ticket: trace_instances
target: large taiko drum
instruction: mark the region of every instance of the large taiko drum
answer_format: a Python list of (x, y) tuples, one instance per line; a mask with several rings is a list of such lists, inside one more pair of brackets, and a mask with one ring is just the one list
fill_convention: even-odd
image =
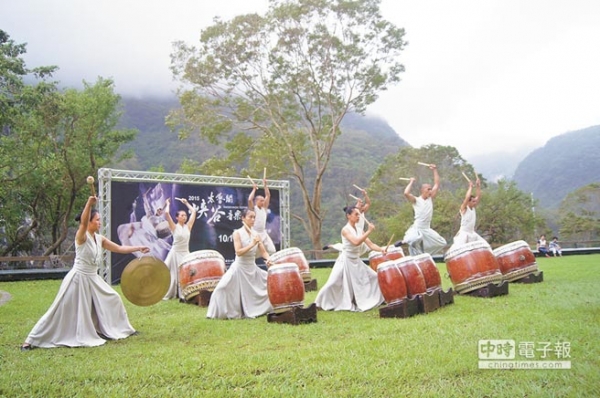
[(371, 251), (368, 257), (369, 261), (369, 265), (374, 271), (378, 271), (378, 265), (382, 263), (387, 261), (396, 260), (405, 256), (401, 247), (397, 247), (391, 246), (385, 254), (375, 251)]
[(429, 253), (424, 253), (412, 257), (414, 261), (420, 269), (424, 277), (428, 293), (435, 290), (441, 289), (442, 283), (440, 273), (432, 257)]
[(224, 258), (219, 252), (212, 250), (199, 250), (191, 253), (185, 256), (179, 266), (178, 274), (181, 293), (185, 300), (189, 301), (193, 298), (198, 295), (201, 290), (213, 291), (216, 286), (226, 271)]
[(538, 268), (535, 257), (528, 244), (524, 240), (519, 240), (497, 248), (493, 250), (501, 271), (505, 280), (509, 282), (523, 278), (538, 271)]
[(272, 254), (270, 258), (272, 264), (295, 263), (298, 267), (301, 277), (304, 282), (311, 282), (311, 274), (309, 264), (302, 251), (302, 250), (296, 247), (292, 247), (290, 248), (284, 249)]
[(503, 281), (503, 276), (501, 272), (497, 261), (488, 243), (484, 241), (475, 241), (464, 244), (452, 246), (446, 253), (444, 257), (448, 273), (456, 291), (459, 293), (466, 293), (486, 286), (490, 283), (499, 284)]
[(407, 297), (407, 289), (404, 277), (397, 264), (396, 260), (390, 260), (379, 264), (377, 268), (377, 275), (380, 289), (385, 300), (388, 305), (396, 304)]
[(423, 273), (415, 261), (413, 256), (407, 256), (395, 261), (404, 277), (406, 284), (408, 297), (412, 298), (420, 294), (426, 293), (427, 287)]
[(283, 263), (273, 265), (268, 268), (267, 285), (267, 289), (270, 302), (273, 307), (273, 311), (277, 313), (286, 311), (295, 307), (303, 307), (305, 293), (303, 280), (300, 274), (297, 264), (293, 263)]

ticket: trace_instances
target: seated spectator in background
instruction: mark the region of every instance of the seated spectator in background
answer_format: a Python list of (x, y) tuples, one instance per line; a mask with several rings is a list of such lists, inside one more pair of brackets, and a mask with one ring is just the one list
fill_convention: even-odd
[(541, 235), (537, 242), (537, 250), (540, 255), (545, 255), (546, 257), (550, 257), (548, 253), (548, 245), (546, 240), (545, 235)]
[(558, 239), (555, 235), (549, 245), (550, 252), (551, 251), (556, 258), (557, 254), (560, 256), (562, 256), (562, 249), (558, 242)]

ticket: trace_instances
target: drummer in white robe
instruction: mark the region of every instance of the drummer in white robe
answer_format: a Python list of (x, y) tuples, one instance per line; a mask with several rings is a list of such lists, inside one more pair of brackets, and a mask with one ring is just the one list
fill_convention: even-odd
[(76, 253), (73, 267), (64, 278), (54, 301), (47, 311), (36, 324), (21, 347), (22, 352), (37, 347), (49, 348), (58, 347), (87, 347), (103, 345), (107, 340), (123, 339), (137, 332), (129, 322), (125, 308), (119, 295), (98, 273), (98, 266), (102, 260), (102, 249), (123, 254), (138, 252), (147, 253), (151, 250), (145, 246), (121, 246), (98, 234), (101, 224), (100, 216), (97, 210), (91, 208), (97, 201), (96, 196), (90, 196), (81, 215), (76, 218), (80, 223), (75, 236)]
[(234, 247), (236, 256), (234, 261), (218, 283), (211, 296), (206, 317), (213, 319), (230, 319), (253, 318), (264, 315), (273, 310), (271, 303), (268, 296), (267, 281), (268, 273), (257, 266), (255, 259), (258, 251), (270, 266), (270, 258), (259, 235), (252, 230), (255, 220), (255, 212), (249, 209), (245, 209), (242, 213), (242, 220), (243, 226), (233, 232)]
[(318, 293), (315, 302), (318, 307), (324, 310), (367, 311), (382, 304), (384, 299), (379, 287), (377, 273), (368, 266), (361, 260), (360, 256), (365, 250), (365, 246), (375, 251), (385, 252), (385, 249), (373, 243), (368, 237), (375, 228), (373, 224), (367, 221), (367, 231), (359, 227), (361, 213), (355, 206), (344, 208), (348, 222), (341, 231), (342, 243), (343, 247), (333, 267), (328, 280)]
[(435, 254), (441, 251), (446, 246), (446, 240), (430, 227), (433, 211), (433, 200), (438, 193), (440, 178), (435, 164), (429, 164), (428, 167), (433, 171), (434, 181), (433, 187), (429, 184), (422, 184), (420, 191), (420, 196), (416, 197), (411, 193), (411, 191), (415, 178), (410, 178), (410, 181), (404, 191), (404, 195), (413, 206), (414, 214), (414, 221), (405, 234), (403, 240), (395, 243), (395, 247), (403, 244), (407, 244), (409, 248), (409, 254), (413, 256), (424, 253)]
[(469, 180), (469, 187), (460, 208), (461, 223), (460, 228), (453, 240), (453, 245), (457, 245), (464, 244), (475, 241), (485, 241), (480, 235), (475, 232), (476, 218), (476, 208), (480, 201), (481, 195), (481, 183), (478, 176), (475, 183), (476, 189), (476, 194), (472, 196), (473, 182)]
[(256, 217), (253, 229), (261, 238), (263, 244), (269, 254), (275, 253), (276, 249), (272, 240), (268, 233), (266, 226), (268, 213), (268, 209), (270, 201), (270, 192), (265, 178), (263, 180), (264, 196), (258, 195), (255, 196), (257, 189), (257, 185), (253, 182), (253, 189), (248, 198), (248, 209), (254, 211)]

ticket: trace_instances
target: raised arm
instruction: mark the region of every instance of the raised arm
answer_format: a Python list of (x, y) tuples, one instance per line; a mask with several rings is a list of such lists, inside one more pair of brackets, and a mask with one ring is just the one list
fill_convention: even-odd
[(270, 200), (270, 193), (269, 189), (267, 185), (267, 180), (265, 179), (263, 179), (264, 197), (264, 203), (263, 207), (264, 209), (268, 209)]
[(440, 179), (436, 164), (430, 164), (430, 168), (433, 172), (434, 179), (434, 183), (432, 187), (431, 194), (431, 198), (435, 198), (439, 189)]
[(409, 182), (404, 191), (404, 195), (409, 202), (414, 204), (416, 200), (415, 196), (411, 193), (412, 187), (416, 179), (413, 177), (411, 177)]
[(191, 230), (193, 226), (196, 219), (196, 215), (197, 213), (196, 208), (189, 203), (185, 198), (181, 199), (180, 198), (180, 202), (184, 204), (187, 208), (190, 214), (188, 218), (187, 227)]
[(470, 180), (469, 183), (469, 187), (466, 192), (465, 196), (460, 208), (460, 213), (463, 214), (464, 214), (469, 203), (471, 199), (472, 193), (473, 184)]
[(362, 208), (362, 213), (366, 213), (370, 207), (371, 203), (371, 202), (366, 190), (364, 189), (361, 190), (361, 191), (364, 196), (364, 204)]
[(257, 186), (253, 181), (253, 188), (248, 198), (248, 209), (253, 210), (254, 210), (254, 198), (257, 190)]
[(164, 209), (163, 209), (166, 221), (168, 222), (169, 228), (173, 233), (174, 229), (175, 231), (176, 225), (170, 214), (170, 198), (167, 198), (165, 202)]
[(83, 211), (82, 212), (80, 222), (75, 238), (76, 242), (80, 245), (84, 243), (87, 239), (86, 234), (88, 227), (92, 208), (97, 202), (97, 196), (90, 196), (87, 201)]

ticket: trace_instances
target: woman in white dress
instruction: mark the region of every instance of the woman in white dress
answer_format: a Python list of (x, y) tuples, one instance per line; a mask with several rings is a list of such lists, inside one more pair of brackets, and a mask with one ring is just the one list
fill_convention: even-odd
[(234, 247), (236, 256), (234, 261), (219, 282), (212, 294), (207, 312), (207, 318), (222, 319), (254, 318), (266, 314), (273, 309), (268, 297), (267, 284), (267, 271), (263, 270), (257, 266), (255, 260), (257, 250), (270, 266), (270, 257), (259, 235), (252, 230), (255, 220), (255, 212), (245, 208), (242, 213), (242, 220), (243, 226), (233, 232)]
[(384, 253), (385, 249), (373, 243), (368, 237), (375, 227), (372, 223), (366, 220), (367, 230), (363, 231), (358, 225), (361, 212), (355, 207), (346, 207), (345, 211), (348, 222), (341, 231), (342, 242), (343, 248), (334, 265), (328, 280), (318, 293), (315, 302), (318, 307), (325, 310), (367, 311), (382, 304), (384, 299), (379, 287), (377, 273), (364, 263), (360, 257), (365, 245), (372, 250)]
[(61, 347), (99, 346), (109, 340), (126, 338), (136, 332), (129, 322), (124, 305), (118, 293), (98, 275), (98, 267), (102, 258), (102, 249), (123, 254), (138, 252), (146, 253), (150, 251), (149, 247), (139, 246), (121, 246), (98, 234), (101, 224), (100, 216), (97, 210), (92, 210), (98, 199), (94, 196), (90, 196), (81, 215), (75, 219), (80, 222), (75, 238), (76, 253), (73, 267), (67, 274), (63, 280), (56, 298), (48, 310), (36, 324), (21, 347), (23, 351), (38, 347), (48, 348)]
[(176, 222), (174, 222), (170, 214), (170, 198), (165, 201), (164, 213), (173, 237), (173, 244), (165, 260), (165, 263), (169, 269), (171, 277), (170, 287), (162, 300), (168, 300), (174, 298), (178, 298), (183, 299), (180, 293), (179, 284), (179, 267), (182, 262), (184, 257), (189, 254), (189, 245), (191, 230), (194, 224), (196, 217), (196, 209), (185, 199), (174, 198), (186, 205), (190, 213), (189, 221), (186, 210), (178, 210), (176, 216)]

